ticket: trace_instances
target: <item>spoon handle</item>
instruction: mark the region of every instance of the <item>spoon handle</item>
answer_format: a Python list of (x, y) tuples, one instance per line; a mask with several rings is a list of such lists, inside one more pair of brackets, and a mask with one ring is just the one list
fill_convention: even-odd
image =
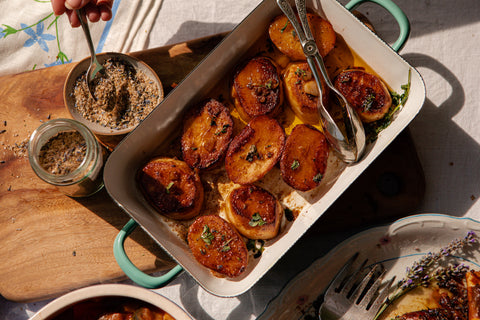
[(87, 21), (85, 12), (83, 8), (80, 9), (76, 10), (75, 9), (78, 19), (79, 17), (80, 22), (86, 38), (92, 59), (92, 63), (96, 60), (95, 55), (95, 50), (93, 44)]

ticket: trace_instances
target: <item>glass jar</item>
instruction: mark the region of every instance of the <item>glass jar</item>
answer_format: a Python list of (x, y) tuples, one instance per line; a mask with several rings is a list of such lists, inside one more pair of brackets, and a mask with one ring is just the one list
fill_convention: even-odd
[[(91, 131), (84, 125), (76, 120), (66, 119), (54, 119), (40, 125), (32, 134), (29, 141), (28, 149), (28, 153), (30, 164), (37, 176), (46, 182), (56, 186), (60, 191), (69, 196), (74, 197), (86, 197), (92, 195), (103, 188), (103, 168), (106, 158), (106, 151), (99, 143)], [(56, 173), (47, 170), (45, 152), (48, 148), (50, 152), (49, 164), (61, 168), (65, 168)], [(67, 152), (63, 153), (65, 146), (71, 146), (75, 149), (76, 155)], [(83, 137), (83, 141), (78, 143), (72, 139), (65, 140), (67, 135), (72, 135), (80, 139)], [(72, 161), (78, 163), (72, 167)], [(54, 149), (59, 148), (58, 152)], [(79, 133), (81, 137), (77, 134), (75, 132)], [(73, 157), (69, 161), (69, 157)]]

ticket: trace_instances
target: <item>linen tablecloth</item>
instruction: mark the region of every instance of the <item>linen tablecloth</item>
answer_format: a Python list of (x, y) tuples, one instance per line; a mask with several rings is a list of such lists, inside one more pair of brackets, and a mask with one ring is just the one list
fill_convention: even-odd
[[(480, 219), (480, 144), (480, 75), (480, 2), (476, 0), (394, 0), (408, 16), (411, 24), (411, 35), (400, 54), (423, 75), (427, 89), (427, 99), (421, 111), (409, 127), (425, 174), (426, 190), (423, 205), (415, 213), (435, 212)], [(95, 26), (95, 41), (102, 50), (132, 51), (170, 44), (230, 30), (255, 8), (261, 0), (221, 0), (201, 1), (187, 0), (139, 1), (115, 0), (117, 8), (113, 22)], [(43, 27), (36, 23), (49, 14), (49, 1), (18, 0), (14, 1), (0, 0), (0, 34), (6, 35), (0, 39), (0, 74), (12, 73), (59, 63), (58, 52), (64, 52), (70, 61), (87, 56), (88, 52), (80, 29), (72, 31), (67, 24), (66, 17), (60, 17), (52, 27), (53, 16), (43, 21)], [(244, 294), (234, 298), (219, 298), (204, 291), (185, 273), (165, 288), (155, 290), (176, 302), (197, 319), (255, 319), (291, 278), (351, 233), (346, 232), (321, 236), (313, 243), (306, 243), (301, 240), (250, 290)], [(396, 39), (398, 28), (392, 18), (382, 10), (369, 3), (359, 8), (372, 22), (380, 36), (390, 43)], [(27, 304), (18, 304), (0, 300), (0, 319), (25, 320), (49, 301)], [(74, 31), (77, 44), (62, 39), (59, 47), (55, 44), (57, 25), (63, 36), (72, 37)], [(22, 29), (23, 24), (34, 27), (7, 36), (9, 28)], [(34, 56), (42, 51), (43, 58)], [(44, 9), (43, 14), (33, 7)]]

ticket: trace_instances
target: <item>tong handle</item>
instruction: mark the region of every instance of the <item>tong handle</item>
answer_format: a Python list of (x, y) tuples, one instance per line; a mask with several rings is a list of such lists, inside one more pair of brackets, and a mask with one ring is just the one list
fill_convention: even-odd
[[(319, 52), (312, 32), (309, 25), (306, 8), (305, 0), (295, 0), (295, 3), (301, 23), (299, 23), (296, 15), (288, 0), (277, 0), (277, 4), (284, 13), (294, 28), (298, 37), (310, 68), (315, 79), (320, 93), (318, 108), (322, 125), (327, 139), (343, 160), (348, 163), (358, 161), (361, 157), (365, 148), (365, 135), (362, 123), (358, 116), (348, 103), (345, 98), (334, 86), (330, 79), (322, 57)], [(347, 136), (344, 135), (321, 101), (324, 94), (320, 75), (336, 97), (341, 107), (345, 112), (346, 116), (344, 120), (345, 122)]]

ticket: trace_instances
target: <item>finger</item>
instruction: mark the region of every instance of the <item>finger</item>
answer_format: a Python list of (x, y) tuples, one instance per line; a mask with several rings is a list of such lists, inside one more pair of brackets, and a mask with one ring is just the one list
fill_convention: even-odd
[(97, 6), (105, 6), (111, 9), (113, 5), (113, 0), (94, 0), (97, 2), (95, 2)]
[(75, 28), (80, 26), (80, 21), (77, 16), (76, 12), (68, 9), (66, 13), (69, 19), (71, 26)]
[(88, 19), (92, 22), (98, 22), (100, 19), (100, 11), (98, 7), (93, 3), (89, 3), (85, 8)]
[(65, 0), (53, 0), (51, 1), (54, 14), (57, 16), (61, 15), (66, 12), (65, 4)]
[(65, 0), (65, 7), (68, 9), (72, 10), (79, 9), (85, 6), (92, 1), (88, 0)]
[(111, 19), (112, 17), (112, 12), (110, 8), (106, 6), (102, 5), (103, 6), (99, 6), (100, 14), (101, 18), (103, 21), (107, 21)]

